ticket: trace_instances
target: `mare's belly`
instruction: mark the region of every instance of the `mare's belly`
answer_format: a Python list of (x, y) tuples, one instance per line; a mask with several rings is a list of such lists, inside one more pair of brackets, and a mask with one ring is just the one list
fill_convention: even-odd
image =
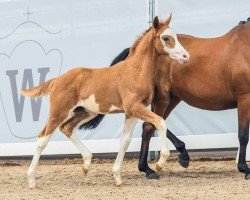
[(226, 94), (222, 92), (216, 92), (204, 93), (204, 91), (199, 91), (193, 92), (181, 90), (177, 90), (173, 93), (177, 96), (182, 100), (188, 104), (192, 106), (200, 109), (216, 111), (221, 110), (231, 109), (236, 108), (237, 105), (235, 100), (233, 98)]

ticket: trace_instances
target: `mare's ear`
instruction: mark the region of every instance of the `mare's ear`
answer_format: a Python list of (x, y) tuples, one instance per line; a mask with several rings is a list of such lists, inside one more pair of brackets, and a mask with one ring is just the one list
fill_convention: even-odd
[(153, 21), (153, 28), (157, 30), (160, 26), (160, 22), (159, 21), (158, 16), (156, 16)]
[(172, 19), (172, 12), (170, 15), (164, 22), (165, 25), (169, 25)]

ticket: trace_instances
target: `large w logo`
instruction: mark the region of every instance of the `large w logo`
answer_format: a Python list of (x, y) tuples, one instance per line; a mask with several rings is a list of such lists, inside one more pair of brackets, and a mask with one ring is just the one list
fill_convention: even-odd
[[(2, 113), (0, 113), (6, 120), (0, 122), (1, 127), (5, 128), (1, 131), (8, 135), (9, 133), (16, 138), (28, 139), (36, 136), (45, 124), (49, 114), (49, 103), (47, 98), (32, 99), (25, 97), (20, 94), (20, 89), (28, 89), (42, 84), (47, 80), (58, 76), (61, 70), (63, 57), (61, 52), (57, 49), (53, 49), (46, 51), (40, 43), (32, 40), (28, 40), (20, 43), (16, 46), (14, 48), (10, 54), (0, 53), (0, 104), (2, 104)], [(1, 112), (1, 105), (0, 107), (0, 112)]]
[[(7, 73), (6, 74), (9, 78), (12, 92), (12, 96), (15, 113), (16, 120), (17, 122), (21, 122), (22, 120), (25, 97), (19, 94), (20, 89), (18, 89), (17, 84), (17, 77), (19, 73), (19, 70), (9, 70), (5, 72)], [(21, 89), (26, 89), (33, 88), (34, 86), (34, 82), (33, 78), (32, 69), (24, 69), (22, 80), (22, 85)], [(40, 98), (38, 99), (31, 99), (30, 98), (33, 121), (38, 121), (39, 119), (41, 107), (42, 99)], [(48, 67), (44, 67), (46, 68), (38, 68), (37, 71), (40, 74), (39, 85), (43, 84), (45, 82), (46, 76), (50, 70)]]

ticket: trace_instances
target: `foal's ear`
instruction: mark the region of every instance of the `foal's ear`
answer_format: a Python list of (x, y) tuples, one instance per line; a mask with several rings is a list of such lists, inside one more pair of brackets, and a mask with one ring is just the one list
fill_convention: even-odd
[(158, 17), (159, 16), (156, 16), (153, 21), (153, 26), (156, 30), (157, 29), (160, 27), (160, 23)]
[(164, 21), (164, 24), (169, 25), (172, 19), (172, 12), (169, 17)]

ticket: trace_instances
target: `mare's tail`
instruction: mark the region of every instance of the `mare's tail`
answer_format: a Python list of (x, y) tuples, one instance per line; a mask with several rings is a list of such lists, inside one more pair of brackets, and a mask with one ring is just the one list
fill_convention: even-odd
[[(90, 129), (95, 129), (100, 123), (103, 119), (105, 115), (101, 114), (98, 114), (96, 117), (89, 121), (83, 124), (78, 128), (81, 129), (85, 129), (83, 130)], [(124, 60), (128, 57), (130, 50), (130, 48), (127, 48), (123, 50), (112, 62), (110, 66), (114, 65)]]

